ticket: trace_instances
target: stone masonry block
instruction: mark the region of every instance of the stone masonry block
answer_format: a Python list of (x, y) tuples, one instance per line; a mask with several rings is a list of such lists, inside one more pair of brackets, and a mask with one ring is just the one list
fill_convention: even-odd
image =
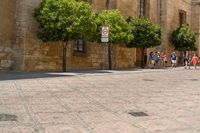
[(1, 60), (1, 67), (6, 68), (12, 67), (11, 66), (12, 63), (11, 60)]

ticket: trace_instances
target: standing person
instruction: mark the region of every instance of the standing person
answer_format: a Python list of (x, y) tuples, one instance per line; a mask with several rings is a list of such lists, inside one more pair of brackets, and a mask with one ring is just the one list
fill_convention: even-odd
[(157, 54), (157, 58), (158, 62), (157, 60), (158, 64), (158, 67), (161, 68), (161, 61), (160, 52), (158, 52)]
[(188, 54), (184, 54), (183, 57), (183, 64), (185, 69), (187, 69), (189, 61), (189, 59)]
[(196, 69), (196, 66), (198, 62), (198, 58), (195, 53), (194, 54), (191, 61), (192, 62), (195, 69)]
[(147, 62), (147, 53), (145, 51), (144, 56), (144, 66), (146, 66)]
[(186, 53), (183, 57), (183, 61), (184, 67), (186, 70), (187, 68), (190, 69), (191, 55), (187, 53), (187, 55)]
[(155, 62), (155, 66), (158, 67), (161, 65), (159, 63), (160, 59), (160, 52), (158, 52), (156, 51), (154, 56)]
[(150, 52), (150, 57), (149, 57), (150, 59), (152, 70), (155, 66), (155, 56), (153, 52)]
[(171, 55), (172, 68), (175, 67), (176, 67), (177, 59), (176, 53), (174, 51)]
[(166, 54), (162, 52), (160, 56), (161, 62), (161, 67), (164, 68), (165, 68), (165, 63), (167, 63), (167, 59)]

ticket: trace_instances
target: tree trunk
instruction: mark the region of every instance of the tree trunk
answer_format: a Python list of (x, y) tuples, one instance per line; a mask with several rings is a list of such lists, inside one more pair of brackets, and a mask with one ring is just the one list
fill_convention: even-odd
[(144, 47), (142, 48), (141, 49), (142, 54), (141, 59), (141, 68), (144, 68), (144, 54), (145, 48)]
[(65, 72), (66, 72), (66, 61), (67, 63), (66, 59), (67, 45), (68, 41), (64, 41), (62, 47), (62, 71)]
[(112, 70), (112, 62), (111, 49), (111, 45), (112, 44), (108, 43), (108, 64), (109, 70)]

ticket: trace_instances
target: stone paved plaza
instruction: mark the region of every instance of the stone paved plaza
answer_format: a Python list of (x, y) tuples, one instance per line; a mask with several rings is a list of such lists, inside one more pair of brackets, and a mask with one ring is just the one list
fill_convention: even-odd
[[(182, 68), (158, 70), (103, 71), (72, 73), (20, 73), (14, 72), (10, 73), (0, 72), (0, 133), (200, 133), (200, 70), (185, 70)], [(143, 114), (138, 112), (142, 112), (149, 116), (134, 116), (129, 113)]]

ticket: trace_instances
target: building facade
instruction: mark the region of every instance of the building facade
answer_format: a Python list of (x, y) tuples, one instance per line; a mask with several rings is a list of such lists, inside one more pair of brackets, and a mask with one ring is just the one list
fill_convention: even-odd
[[(62, 71), (62, 44), (49, 42), (50, 43), (44, 43), (37, 38), (38, 24), (33, 16), (33, 11), (39, 4), (41, 0), (0, 0), (0, 16), (1, 20), (0, 29), (0, 69), (5, 70), (35, 71)], [(107, 6), (107, 0), (89, 0), (89, 2), (93, 8), (93, 13), (99, 13), (106, 8), (113, 9), (119, 9), (124, 17), (126, 18), (130, 16), (137, 17), (143, 16), (148, 18), (155, 23), (161, 26), (162, 30), (162, 45), (157, 47), (158, 50), (166, 52), (169, 56), (172, 50), (169, 40), (170, 33), (183, 23), (188, 24), (191, 29), (196, 33), (197, 43), (198, 47), (200, 44), (200, 1), (196, 0), (176, 0), (176, 4), (173, 0), (110, 0)], [(67, 47), (67, 70), (76, 69), (105, 69), (109, 66), (107, 65), (106, 44), (96, 44), (79, 40), (70, 43)], [(135, 67), (140, 60), (140, 56), (141, 52), (137, 49), (131, 49), (118, 45), (112, 45), (112, 66), (114, 69), (123, 68), (130, 68)], [(200, 55), (200, 50), (198, 50), (198, 54)]]

